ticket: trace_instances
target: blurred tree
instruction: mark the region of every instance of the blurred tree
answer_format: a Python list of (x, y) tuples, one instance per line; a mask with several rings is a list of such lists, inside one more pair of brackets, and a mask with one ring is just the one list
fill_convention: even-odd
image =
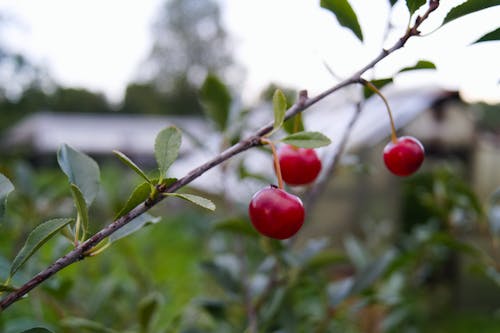
[(81, 88), (76, 88), (58, 87), (49, 97), (48, 106), (51, 111), (76, 112), (82, 112), (86, 113), (90, 112), (97, 113), (104, 113), (112, 111), (105, 97), (102, 93), (97, 93)]
[(127, 89), (122, 111), (151, 113), (202, 114), (201, 106), (197, 98), (197, 91), (208, 73), (212, 73), (222, 78), (227, 82), (232, 83), (231, 74), (240, 71), (233, 61), (228, 36), (221, 22), (221, 12), (217, 2), (210, 0), (205, 1), (191, 0), (168, 0), (161, 9), (153, 27), (154, 41), (151, 51), (141, 71), (139, 79), (140, 83), (131, 83)]

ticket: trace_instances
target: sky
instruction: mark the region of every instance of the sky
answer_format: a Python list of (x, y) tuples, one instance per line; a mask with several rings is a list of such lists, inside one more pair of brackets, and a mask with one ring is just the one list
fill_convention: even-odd
[[(268, 83), (272, 82), (301, 89), (309, 89), (310, 96), (326, 89), (338, 81), (325, 68), (324, 63), (328, 64), (338, 77), (347, 77), (375, 57), (382, 48), (392, 45), (403, 33), (408, 21), (408, 13), (402, 0), (390, 12), (387, 0), (350, 0), (358, 16), (366, 41), (361, 44), (349, 30), (339, 26), (332, 14), (320, 8), (317, 0), (221, 0), (225, 25), (234, 40), (234, 48), (236, 59), (246, 67), (246, 76), (241, 94), (245, 100), (251, 101)], [(151, 25), (163, 0), (0, 0), (0, 11), (13, 22), (1, 36), (7, 45), (26, 54), (37, 63), (46, 66), (53, 77), (63, 85), (83, 87), (104, 93), (113, 103), (120, 100), (128, 83), (138, 76), (152, 43)], [(442, 1), (439, 9), (422, 28), (424, 36), (410, 41), (405, 48), (392, 55), (364, 77), (370, 79), (391, 75), (400, 68), (412, 65), (421, 59), (434, 61), (439, 71), (422, 71), (398, 75), (396, 82), (400, 87), (414, 87), (436, 85), (449, 89), (459, 89), (466, 100), (473, 101), (500, 102), (500, 42), (490, 42), (469, 46), (469, 44), (484, 34), (498, 27), (500, 6), (457, 20), (435, 31), (449, 9), (463, 1)], [(386, 35), (388, 18), (394, 28)]]

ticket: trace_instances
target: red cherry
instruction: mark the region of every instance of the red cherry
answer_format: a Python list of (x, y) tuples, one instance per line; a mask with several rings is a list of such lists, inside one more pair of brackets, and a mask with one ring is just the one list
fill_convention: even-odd
[(278, 150), (278, 155), (280, 167), (283, 180), (289, 185), (304, 185), (313, 182), (317, 177), (322, 167), (321, 162), (314, 149), (299, 148), (289, 145), (284, 145)]
[(286, 239), (291, 237), (296, 234), (303, 224), (305, 215), (303, 204), (297, 196), (290, 194), (274, 186), (269, 186), (255, 193), (250, 202), (249, 209), (250, 220), (257, 231), (266, 236), (277, 239)]
[(398, 138), (396, 143), (390, 142), (386, 145), (383, 151), (383, 156), (386, 167), (394, 174), (400, 176), (408, 176), (417, 171), (423, 162), (424, 158), (424, 148), (420, 141), (413, 137), (409, 136), (405, 136)]

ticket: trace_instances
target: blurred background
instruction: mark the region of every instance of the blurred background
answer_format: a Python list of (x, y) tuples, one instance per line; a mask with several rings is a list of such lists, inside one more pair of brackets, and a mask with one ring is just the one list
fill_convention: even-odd
[[(318, 150), (324, 166), (320, 187), (290, 188), (308, 203), (307, 223), (293, 244), (267, 246), (248, 226), (246, 206), (255, 191), (274, 181), (270, 151), (258, 148), (235, 158), (191, 183), (190, 189), (211, 198), (218, 206), (215, 215), (170, 199), (153, 210), (162, 220), (120, 241), (99, 256), (69, 267), (0, 316), (0, 331), (14, 333), (37, 324), (63, 332), (87, 331), (194, 332), (243, 332), (246, 326), (245, 299), (253, 295), (270, 297), (260, 310), (265, 332), (304, 332), (316, 327), (345, 332), (500, 332), (500, 278), (496, 232), (500, 232), (500, 92), (499, 41), (471, 44), (487, 32), (497, 28), (500, 6), (473, 14), (439, 28), (445, 14), (462, 1), (446, 1), (422, 28), (422, 35), (365, 74), (368, 81), (395, 76), (382, 90), (391, 105), (399, 133), (417, 136), (425, 146), (427, 157), (420, 173), (402, 180), (386, 172), (381, 156), (390, 131), (385, 107), (379, 97), (364, 95), (362, 87), (352, 86), (322, 101), (303, 114), (305, 129), (324, 132), (334, 143)], [(122, 165), (111, 152), (120, 149), (154, 176), (155, 164), (153, 149), (155, 135), (166, 126), (177, 125), (184, 134), (179, 158), (169, 171), (172, 177), (181, 177), (231, 144), (272, 120), (271, 94), (280, 87), (292, 104), (301, 88), (314, 96), (362, 67), (404, 34), (409, 17), (404, 1), (351, 1), (364, 34), (363, 44), (314, 1), (250, 1), (204, 0), (96, 1), (0, 1), (0, 169), (15, 185), (0, 232), (0, 278), (7, 277), (9, 264), (32, 229), (47, 218), (75, 214), (66, 178), (57, 166), (56, 152), (63, 142), (93, 157), (101, 167), (101, 192), (91, 208), (92, 232), (111, 222), (141, 179)], [(229, 97), (226, 127), (207, 116), (200, 92), (208, 74), (224, 84)], [(387, 252), (395, 253), (388, 270), (382, 270), (358, 297), (339, 297), (338, 282), (363, 272)], [(68, 249), (64, 240), (52, 239), (13, 280), (18, 286)], [(305, 274), (280, 297), (263, 289), (275, 272), (275, 268), (287, 277), (298, 267)], [(397, 72), (421, 60), (431, 61), (437, 69)], [(157, 310), (145, 329), (141, 322), (147, 304), (156, 304)], [(363, 105), (354, 125), (350, 125), (361, 99)], [(349, 132), (346, 146), (341, 142)], [(339, 162), (333, 157), (342, 152)]]

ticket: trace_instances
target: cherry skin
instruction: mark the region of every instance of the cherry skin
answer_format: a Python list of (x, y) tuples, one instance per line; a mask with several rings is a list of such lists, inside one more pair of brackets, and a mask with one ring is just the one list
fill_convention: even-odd
[(394, 174), (400, 176), (409, 176), (418, 170), (423, 162), (424, 158), (424, 148), (420, 141), (413, 137), (409, 136), (404, 136), (397, 139), (397, 143), (389, 142), (385, 147), (383, 151), (383, 156), (386, 167)]
[(283, 190), (271, 185), (255, 193), (250, 202), (249, 207), (249, 214), (251, 222), (256, 230), (265, 236), (281, 240), (289, 238), (296, 234), (302, 226), (304, 222), (305, 213), (303, 205), (301, 201), (297, 196), (290, 194)]
[(282, 177), (285, 183), (292, 186), (309, 184), (315, 180), (319, 174), (322, 166), (321, 161), (318, 157), (314, 149), (299, 148), (291, 145), (284, 145), (279, 149), (278, 154), (279, 161)]

